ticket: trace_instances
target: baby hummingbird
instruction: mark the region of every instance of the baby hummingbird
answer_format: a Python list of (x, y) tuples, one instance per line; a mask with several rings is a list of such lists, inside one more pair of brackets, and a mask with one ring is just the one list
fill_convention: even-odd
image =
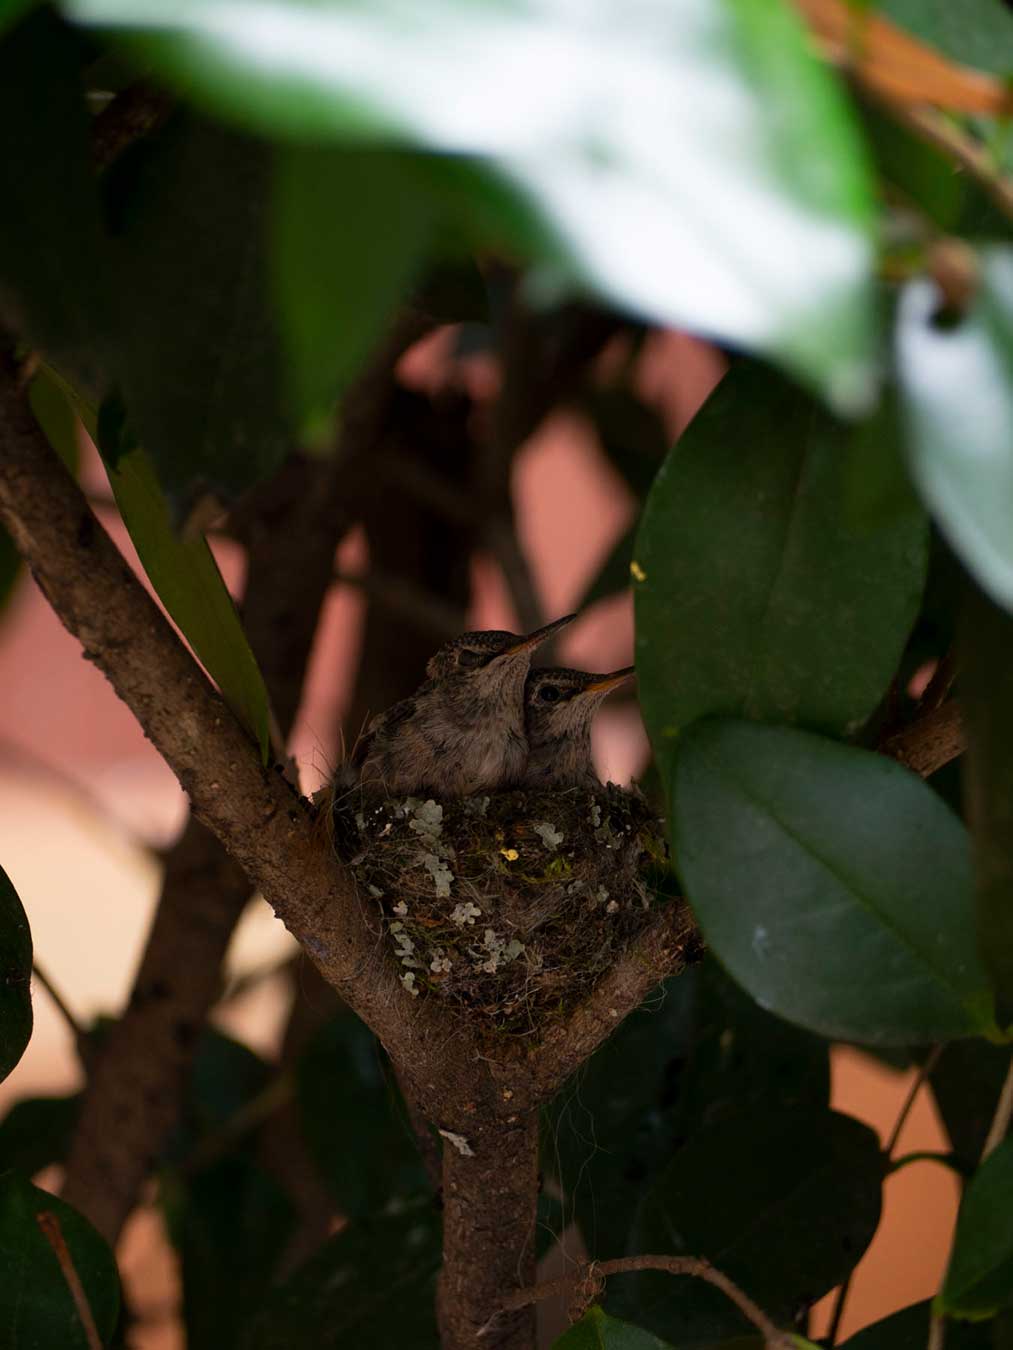
[(430, 792), (438, 796), (457, 796), (498, 789), (516, 783), (523, 773), (528, 751), (524, 722), (524, 684), (534, 650), (576, 617), (571, 614), (523, 637), (504, 631), (470, 632), (447, 643), (427, 662), (427, 681), (412, 695), (372, 720), (351, 757), (361, 785), (382, 788), (389, 794)]
[(522, 780), (523, 785), (534, 789), (577, 786), (594, 788), (602, 786), (593, 766), (590, 731), (592, 720), (601, 702), (609, 693), (634, 675), (634, 668), (630, 667), (607, 674), (597, 674), (562, 668), (539, 668), (528, 673), (525, 691), (525, 715), (528, 744), (528, 761)]

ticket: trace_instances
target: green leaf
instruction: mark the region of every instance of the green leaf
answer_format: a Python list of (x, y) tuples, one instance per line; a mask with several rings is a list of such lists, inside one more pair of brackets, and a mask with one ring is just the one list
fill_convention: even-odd
[(269, 754), (269, 715), (267, 690), (236, 610), (205, 538), (182, 536), (173, 529), (168, 506), (145, 450), (139, 447), (118, 458), (115, 468), (106, 460), (107, 474), (120, 512), (142, 564), (162, 602), (235, 713), (259, 744), (265, 764)]
[(997, 994), (999, 1018), (1003, 1025), (1013, 1024), (1013, 617), (976, 589), (967, 594), (960, 629), (961, 701), (966, 723), (968, 744), (963, 777), (965, 808), (972, 835), (976, 865), (976, 919), (979, 949)]
[[(641, 1205), (629, 1242), (629, 1251), (705, 1257), (749, 1294), (775, 1322), (789, 1326), (797, 1314), (844, 1278), (862, 1256), (878, 1225), (883, 1167), (877, 1136), (870, 1128), (848, 1116), (823, 1110), (796, 1109), (734, 1116), (699, 1133), (676, 1156)], [(729, 1337), (753, 1330), (722, 1293), (694, 1279), (644, 1271), (609, 1283), (607, 1307), (680, 1345)]]
[(51, 1164), (65, 1159), (80, 1107), (81, 1094), (67, 1096), (28, 1098), (15, 1102), (0, 1122), (0, 1173), (13, 1169), (31, 1177)]
[(709, 945), (733, 976), (767, 1009), (829, 1037), (873, 1044), (914, 1044), (988, 1031), (992, 1026), (986, 977), (977, 953), (972, 924), (972, 882), (966, 832), (947, 806), (915, 775), (885, 757), (791, 729), (718, 719), (692, 728), (682, 742), (673, 776), (674, 840), (678, 868)]
[(339, 1212), (354, 1217), (382, 1211), (393, 1198), (422, 1192), (428, 1183), (381, 1047), (372, 1032), (353, 1014), (346, 1012), (324, 1025), (307, 1046), (297, 1068), (297, 1088), (300, 1116), (307, 1144)]
[(302, 419), (327, 414), (380, 332), (385, 319), (410, 287), (433, 229), (436, 203), (409, 156), (361, 151), (292, 146), (279, 148), (276, 172), (275, 262), (282, 328), (287, 350), (291, 401)]
[(930, 1085), (959, 1166), (969, 1176), (976, 1170), (994, 1115), (1002, 1086), (1010, 1069), (1012, 1052), (1010, 1047), (994, 1045), (980, 1039), (969, 1039), (947, 1045), (930, 1073)]
[(949, 1314), (974, 1318), (990, 1315), (1013, 1302), (1013, 1140), (1007, 1138), (990, 1154), (968, 1185), (959, 1211), (953, 1249), (940, 1298), (941, 1310)]
[(35, 1219), (40, 1212), (48, 1212), (56, 1217), (103, 1343), (108, 1345), (119, 1316), (119, 1281), (114, 1258), (106, 1243), (83, 1217), (59, 1199), (35, 1187), (14, 1171), (0, 1176), (0, 1341), (11, 1350), (88, 1350), (88, 1343), (58, 1259)]
[[(614, 0), (589, 8), (552, 0), (533, 8), (519, 0), (440, 0), (409, 12), (395, 0), (293, 4), (275, 0), (187, 0), (66, 0), (66, 10), (78, 23), (119, 29), (153, 69), (208, 107), (260, 132), (322, 143), (394, 143), (456, 156), (483, 156), (505, 186), (529, 201), (559, 242), (540, 290), (559, 283), (558, 254), (565, 254), (567, 277), (587, 281), (621, 307), (773, 354), (825, 388), (837, 406), (853, 409), (869, 400), (873, 351), (869, 182), (862, 146), (844, 100), (788, 5), (771, 0), (672, 6), (661, 0), (630, 7)], [(477, 200), (489, 195), (480, 175), (472, 185)]]
[(938, 48), (953, 60), (1004, 77), (1013, 73), (1013, 16), (1000, 0), (962, 0), (958, 5), (949, 0), (876, 0), (875, 8), (883, 15), (924, 41)]
[(997, 247), (982, 253), (980, 288), (974, 306), (960, 323), (945, 326), (935, 318), (941, 301), (932, 282), (923, 279), (909, 283), (902, 294), (898, 311), (897, 352), (907, 431), (907, 448), (912, 477), (949, 543), (988, 594), (1006, 609), (1013, 607), (1013, 528), (1009, 522), (1013, 497), (1013, 311), (1013, 249)]
[(392, 1346), (415, 1350), (437, 1350), (440, 1344), (434, 1313), (435, 1278), (440, 1262), (441, 1225), (431, 1203), (410, 1205), (401, 1212), (354, 1221), (330, 1240), (278, 1290), (271, 1294), (244, 1342), (244, 1350), (374, 1350), (391, 1350)]
[(88, 388), (100, 384), (106, 337), (106, 256), (102, 240), (97, 195), (91, 172), (87, 116), (81, 92), (77, 40), (49, 11), (38, 10), (0, 38), (0, 200), (18, 207), (0, 212), (0, 321), (59, 361)]
[(553, 1344), (553, 1350), (672, 1350), (667, 1341), (662, 1341), (652, 1333), (610, 1316), (600, 1306), (593, 1306)]
[(180, 115), (158, 135), (148, 137), (114, 166), (108, 187), (108, 208), (115, 228), (121, 292), (120, 380), (133, 432), (149, 453), (177, 521), (183, 520), (206, 493), (227, 500), (277, 469), (291, 445), (290, 420), (283, 387), (283, 361), (274, 302), (271, 242), (272, 159), (267, 147)]
[(626, 590), (631, 584), (630, 566), (634, 555), (636, 532), (635, 526), (620, 535), (594, 575), (577, 608), (582, 612), (595, 603)]
[(6, 1078), (19, 1061), (30, 1039), (33, 1025), (33, 1015), (30, 988), (32, 970), (33, 948), (30, 927), (18, 895), (5, 872), (0, 868), (0, 1080)]
[(869, 523), (855, 523), (847, 503), (852, 432), (819, 409), (807, 396), (758, 364), (740, 363), (729, 372), (670, 453), (648, 497), (635, 550), (637, 658), (641, 701), (656, 754), (670, 754), (670, 738), (698, 717), (712, 713), (797, 722), (840, 733), (856, 727), (871, 713), (888, 685), (917, 612), (927, 567), (927, 530), (919, 511)]
[[(845, 1350), (926, 1350), (932, 1301), (928, 1300), (903, 1309), (892, 1315), (863, 1329), (844, 1343)], [(993, 1350), (992, 1325), (985, 1323), (968, 1324), (956, 1322), (947, 1324), (945, 1342), (948, 1350)]]

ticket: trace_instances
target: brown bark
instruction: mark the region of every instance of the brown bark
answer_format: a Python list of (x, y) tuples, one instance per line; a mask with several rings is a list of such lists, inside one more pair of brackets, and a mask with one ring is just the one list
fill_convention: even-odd
[(509, 1292), (532, 1285), (535, 1272), (535, 1218), (538, 1190), (538, 1112), (509, 1118), (478, 1138), (465, 1136), (445, 1140), (443, 1170), (444, 1233), (443, 1262), (437, 1299), (442, 1350), (531, 1350), (535, 1342), (535, 1318), (533, 1304), (494, 1315)]
[(929, 777), (965, 751), (966, 739), (960, 707), (956, 701), (949, 701), (917, 718), (907, 726), (887, 738), (880, 746), (882, 752), (924, 777)]

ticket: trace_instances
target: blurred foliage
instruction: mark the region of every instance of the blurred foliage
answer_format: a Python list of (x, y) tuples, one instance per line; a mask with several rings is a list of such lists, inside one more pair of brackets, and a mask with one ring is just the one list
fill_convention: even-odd
[[(1013, 994), (1013, 184), (1005, 82), (1013, 69), (1013, 14), (998, 0), (889, 0), (848, 10), (854, 33), (877, 10), (928, 46), (891, 85), (892, 40), (869, 28), (874, 59), (844, 80), (817, 52), (787, 0), (438, 1), (415, 9), (391, 0), (67, 0), (52, 7), (0, 0), (0, 314), (5, 359), (21, 361), (35, 418), (73, 473), (82, 424), (99, 446), (118, 510), (155, 590), (266, 758), (270, 718), (264, 684), (206, 538), (213, 525), (241, 540), (252, 489), (267, 495), (302, 450), (327, 457), (362, 413), (351, 390), (398, 314), (448, 332), (457, 372), (477, 354), (503, 370), (504, 416), (455, 390), (432, 395), (434, 456), (414, 425), (350, 478), (349, 521), (386, 511), (391, 484), (408, 485), (479, 554), (489, 546), (485, 452), (526, 437), (564, 404), (592, 431), (630, 515), (585, 586), (584, 607), (634, 590), (639, 688), (678, 873), (711, 951), (705, 963), (668, 983), (618, 1029), (544, 1113), (541, 1241), (574, 1220), (591, 1256), (683, 1251), (711, 1258), (785, 1327), (804, 1334), (811, 1304), (853, 1270), (876, 1230), (886, 1159), (868, 1128), (829, 1107), (829, 1044), (856, 1041), (912, 1065), (946, 1042), (926, 1073), (966, 1184), (951, 1261), (937, 1302), (952, 1350), (1009, 1345), (1013, 1275), (1013, 1169), (1007, 1106)], [(282, 1070), (218, 1031), (201, 1037), (176, 1133), (152, 1162), (183, 1277), (183, 1311), (190, 1348), (437, 1345), (433, 1299), (442, 1221), (383, 1050), (348, 1010), (321, 1025)], [(75, 1097), (20, 1100), (0, 1124), (0, 1335), (19, 1348), (88, 1345), (65, 1275), (35, 1214), (54, 1213), (104, 1345), (123, 1335), (113, 1254), (80, 1216), (29, 1180), (66, 1156), (79, 1104)], [(696, 1281), (624, 1274), (560, 1341), (559, 1348), (718, 1350), (755, 1344), (733, 1306)], [(724, 346), (731, 368), (674, 447), (640, 376), (649, 326), (677, 325)], [(0, 1077), (17, 1065), (31, 1034), (31, 933), (17, 893), (0, 873)], [(925, 784), (875, 747), (933, 716), (951, 692), (938, 670), (953, 670), (970, 749)], [(309, 1174), (343, 1226), (307, 1256), (298, 1244), (303, 1216), (271, 1129), (290, 1107)], [(856, 1350), (925, 1345), (930, 1309), (920, 1303), (851, 1338)], [(574, 314), (606, 315), (616, 347), (564, 350)], [(0, 534), (0, 607), (11, 595), (20, 562)], [(154, 107), (114, 147), (118, 111)], [(832, 18), (831, 0), (809, 0), (809, 20)], [(404, 604), (422, 612), (414, 575)]]

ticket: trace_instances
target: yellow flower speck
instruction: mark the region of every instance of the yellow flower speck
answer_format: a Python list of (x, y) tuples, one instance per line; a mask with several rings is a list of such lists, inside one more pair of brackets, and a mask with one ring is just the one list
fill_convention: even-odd
[(646, 579), (646, 573), (636, 560), (632, 560), (630, 564), (630, 572), (635, 581), (643, 583)]
[(515, 861), (519, 858), (519, 854), (517, 850), (513, 848), (504, 848), (500, 850), (503, 857), (510, 862)]

